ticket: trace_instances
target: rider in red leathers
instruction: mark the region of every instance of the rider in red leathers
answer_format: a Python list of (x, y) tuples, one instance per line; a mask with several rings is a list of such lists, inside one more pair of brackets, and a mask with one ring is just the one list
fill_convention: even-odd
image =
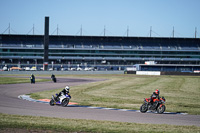
[(154, 99), (159, 99), (160, 100), (159, 94), (160, 92), (157, 88), (155, 92), (154, 91), (150, 98), (150, 101), (152, 104)]

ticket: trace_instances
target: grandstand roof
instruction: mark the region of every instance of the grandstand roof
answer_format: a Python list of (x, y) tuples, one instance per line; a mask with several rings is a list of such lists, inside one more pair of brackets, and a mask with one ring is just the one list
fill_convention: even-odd
[[(177, 37), (145, 37), (129, 36), (131, 37), (123, 36), (79, 36), (75, 35), (77, 36), (73, 35), (48, 35), (52, 38), (71, 38), (75, 39), (84, 38), (92, 39), (90, 38), (99, 39), (105, 39), (105, 40), (109, 38), (110, 39), (116, 40), (115, 39), (117, 40), (115, 41), (120, 41), (120, 39), (147, 39), (151, 40), (156, 39), (174, 40), (200, 40), (200, 38), (189, 38), (183, 37), (185, 38)], [(32, 35), (16, 34), (0, 34), (0, 40), (3, 36), (3, 38), (6, 37), (25, 37), (29, 38), (27, 37), (34, 38), (41, 38), (45, 36), (43, 35)]]

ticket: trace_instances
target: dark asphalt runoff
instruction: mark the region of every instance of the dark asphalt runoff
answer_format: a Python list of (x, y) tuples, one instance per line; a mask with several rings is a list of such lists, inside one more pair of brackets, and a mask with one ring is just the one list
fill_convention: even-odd
[[(59, 88), (63, 88), (67, 85), (72, 86), (84, 84), (86, 83), (103, 81), (99, 79), (87, 79), (81, 78), (58, 78), (58, 83), (48, 82), (39, 82), (35, 84), (26, 83), (20, 84), (12, 84), (0, 85), (0, 113), (10, 114), (25, 115), (38, 116), (53, 117), (73, 119), (101, 120), (110, 121), (126, 122), (137, 123), (160, 124), (181, 125), (189, 125), (200, 126), (200, 115), (191, 115), (169, 114), (163, 114), (145, 113), (126, 111), (96, 109), (80, 107), (71, 107), (51, 106), (47, 104), (28, 101), (26, 100), (22, 100), (17, 97), (20, 95), (27, 94), (31, 93)], [(48, 77), (42, 77), (45, 78), (50, 78)], [(69, 91), (73, 91), (72, 89)]]

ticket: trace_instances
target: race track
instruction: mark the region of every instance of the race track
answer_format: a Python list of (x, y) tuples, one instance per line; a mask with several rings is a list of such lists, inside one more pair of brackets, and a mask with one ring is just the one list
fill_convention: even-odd
[[(28, 101), (26, 100), (22, 100), (17, 97), (20, 95), (27, 94), (35, 92), (53, 89), (59, 88), (63, 88), (67, 85), (71, 86), (94, 82), (103, 81), (99, 79), (67, 78), (59, 78), (58, 83), (46, 82), (39, 82), (35, 84), (26, 83), (22, 84), (12, 84), (0, 85), (0, 113), (13, 114), (21, 115), (42, 116), (51, 117), (79, 119), (100, 120), (114, 121), (125, 122), (137, 123), (160, 124), (183, 125), (191, 125), (200, 126), (200, 115), (191, 115), (169, 114), (163, 114), (145, 113), (126, 111), (110, 110), (100, 109), (96, 109), (81, 107), (69, 107), (51, 106), (47, 104)], [(48, 77), (42, 77), (45, 78), (50, 78)]]

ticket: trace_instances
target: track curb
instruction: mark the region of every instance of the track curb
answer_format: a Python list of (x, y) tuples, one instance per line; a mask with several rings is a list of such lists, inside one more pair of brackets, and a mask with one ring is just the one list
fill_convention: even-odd
[[(102, 109), (109, 110), (124, 111), (139, 112), (140, 112), (140, 110), (136, 110), (124, 109), (108, 108), (100, 107), (84, 106), (80, 105), (67, 105), (70, 107), (82, 107), (94, 109)], [(49, 102), (38, 100), (33, 99), (28, 95), (19, 95), (18, 98), (24, 100), (35, 102), (47, 104), (49, 104)], [(183, 115), (187, 115), (187, 113), (175, 112), (164, 112), (164, 114), (174, 114)], [(153, 113), (158, 114), (156, 112), (148, 111), (146, 112), (149, 113)]]

